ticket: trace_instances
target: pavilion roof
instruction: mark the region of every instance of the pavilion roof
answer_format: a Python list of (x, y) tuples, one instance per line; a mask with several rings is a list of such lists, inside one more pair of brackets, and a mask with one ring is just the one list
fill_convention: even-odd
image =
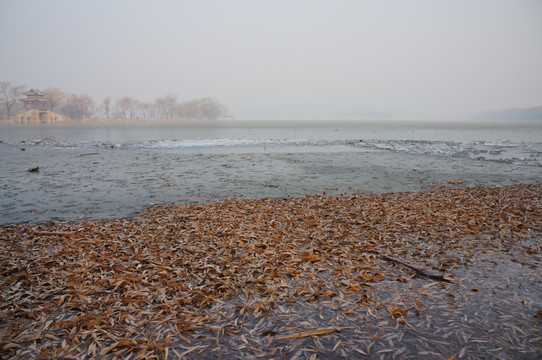
[(48, 100), (33, 96), (34, 97), (29, 97), (21, 99), (20, 100), (20, 101), (25, 102), (48, 102)]
[(37, 90), (39, 89), (33, 89), (33, 88), (28, 91), (23, 93), (23, 95), (30, 96), (44, 96), (45, 94), (44, 92)]

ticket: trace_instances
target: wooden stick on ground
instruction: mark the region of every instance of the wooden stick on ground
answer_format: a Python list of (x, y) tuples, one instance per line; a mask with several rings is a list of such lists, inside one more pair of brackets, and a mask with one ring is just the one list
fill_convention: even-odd
[(275, 337), (275, 339), (279, 340), (284, 339), (296, 339), (317, 335), (322, 335), (334, 332), (339, 332), (343, 329), (339, 328), (321, 328), (313, 330), (312, 330), (283, 335)]
[(58, 232), (40, 231), (33, 231), (34, 235), (54, 236), (70, 236), (68, 237), (76, 236), (76, 234), (75, 233), (65, 232)]
[(426, 277), (434, 280), (446, 282), (450, 283), (451, 281), (443, 276), (444, 275), (429, 274), (422, 270), (416, 267), (401, 260), (391, 257), (384, 255), (379, 254), (380, 257), (385, 260), (405, 266), (413, 270), (420, 276)]

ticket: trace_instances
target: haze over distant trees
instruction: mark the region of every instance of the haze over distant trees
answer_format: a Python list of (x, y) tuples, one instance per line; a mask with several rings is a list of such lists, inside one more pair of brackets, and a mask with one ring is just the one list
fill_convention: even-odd
[(542, 121), (542, 106), (537, 106), (539, 107), (524, 108), (504, 109), (506, 110), (488, 111), (479, 113), (474, 116), (473, 120), (492, 121)]
[[(57, 88), (49, 87), (43, 90), (50, 110), (75, 120), (104, 118), (111, 119), (207, 119), (211, 120), (219, 118), (227, 114), (227, 107), (221, 104), (219, 100), (210, 98), (204, 98), (180, 101), (177, 95), (171, 94), (155, 98), (154, 102), (146, 102), (127, 96), (113, 100), (111, 97), (107, 97), (96, 103), (93, 98), (85, 94), (68, 94)], [(23, 85), (13, 86), (7, 81), (0, 81), (0, 110), (7, 115), (7, 120), (15, 113), (22, 110), (22, 104), (19, 100), (25, 97), (23, 93), (28, 89)]]
[(12, 86), (9, 81), (0, 81), (0, 100), (3, 107), (6, 111), (8, 120), (11, 114), (12, 110), (17, 103), (19, 99), (23, 96), (24, 89), (25, 87), (21, 85), (17, 86)]

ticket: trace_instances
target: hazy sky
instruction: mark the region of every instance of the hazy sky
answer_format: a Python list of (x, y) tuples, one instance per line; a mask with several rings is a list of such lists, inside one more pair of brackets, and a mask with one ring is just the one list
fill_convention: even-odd
[(392, 111), (395, 118), (454, 119), (484, 110), (538, 106), (542, 105), (542, 0), (413, 0), (407, 1), (319, 0), (155, 0), (151, 1), (123, 0), (0, 0), (0, 79), (36, 88), (57, 87), (68, 93), (89, 94), (98, 104), (106, 95), (115, 98), (130, 96), (146, 102), (171, 93), (184, 100), (202, 97), (218, 98), (238, 118), (267, 118), (266, 109), (287, 104), (305, 104), (353, 107), (375, 111)]

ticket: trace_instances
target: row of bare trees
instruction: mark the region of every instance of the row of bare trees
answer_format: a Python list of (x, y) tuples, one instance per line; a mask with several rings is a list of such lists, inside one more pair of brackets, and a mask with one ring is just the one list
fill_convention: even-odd
[(217, 119), (227, 113), (227, 108), (221, 104), (218, 100), (210, 98), (195, 99), (183, 102), (179, 102), (176, 95), (169, 94), (165, 96), (156, 98), (154, 102), (142, 102), (128, 96), (118, 99), (113, 103), (110, 97), (103, 99), (101, 106), (104, 115), (109, 118), (112, 116), (116, 118), (127, 119), (151, 118), (174, 119)]
[[(216, 119), (227, 114), (227, 108), (216, 99), (208, 98), (195, 99), (183, 102), (179, 101), (177, 95), (169, 94), (163, 97), (156, 98), (154, 102), (143, 102), (127, 96), (112, 101), (111, 97), (106, 97), (98, 104), (88, 95), (67, 94), (57, 88), (50, 87), (43, 90), (50, 110), (74, 119), (108, 117), (106, 118), (136, 119)], [(7, 81), (0, 81), (0, 99), (1, 105), (8, 118), (15, 111), (21, 110), (21, 104), (19, 100), (24, 97), (25, 85), (13, 86)]]

